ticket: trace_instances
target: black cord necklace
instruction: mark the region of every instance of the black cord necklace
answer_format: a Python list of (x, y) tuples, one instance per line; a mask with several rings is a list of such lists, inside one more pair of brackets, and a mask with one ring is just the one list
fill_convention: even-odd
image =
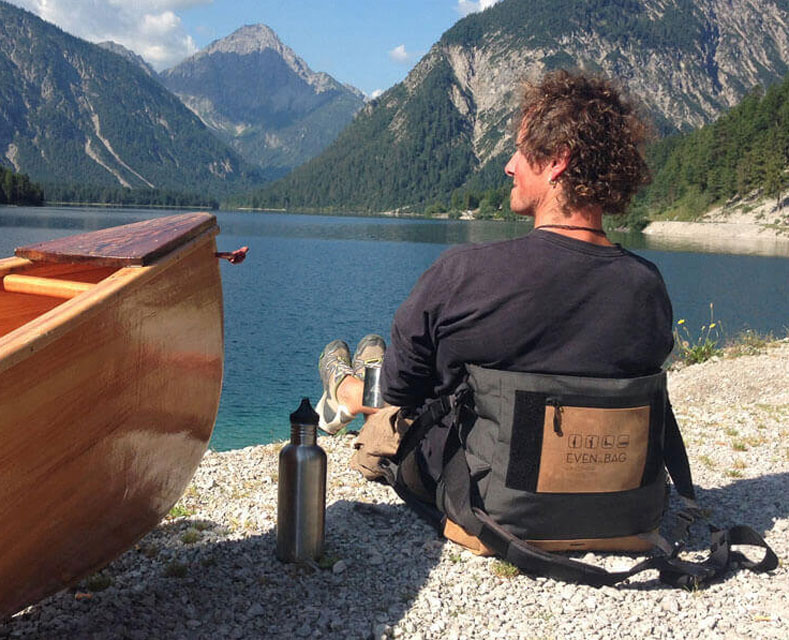
[(555, 224), (546, 224), (535, 227), (535, 229), (552, 228), (564, 229), (569, 230), (581, 230), (586, 231), (597, 234), (597, 235), (606, 236), (606, 232), (602, 229), (582, 226), (569, 225)]

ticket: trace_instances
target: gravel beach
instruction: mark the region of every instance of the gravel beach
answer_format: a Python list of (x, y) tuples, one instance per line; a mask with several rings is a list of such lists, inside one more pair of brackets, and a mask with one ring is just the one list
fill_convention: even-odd
[[(596, 589), (509, 573), (495, 558), (481, 558), (440, 539), (384, 486), (367, 483), (347, 467), (354, 437), (320, 438), (329, 458), (327, 508), (327, 554), (320, 566), (283, 565), (274, 558), (277, 485), (278, 444), (222, 453), (208, 452), (189, 488), (168, 519), (99, 574), (0, 623), (0, 638), (150, 639), (299, 638), (505, 638), (583, 640), (610, 638), (788, 638), (789, 632), (789, 341), (771, 344), (761, 355), (724, 358), (670, 372), (670, 394), (687, 443), (700, 505), (712, 512), (710, 520), (719, 526), (746, 523), (765, 535), (783, 564), (769, 576), (739, 570), (707, 589), (686, 592), (661, 585), (650, 570), (615, 588)], [(704, 525), (695, 526), (687, 557), (703, 558), (709, 538)], [(584, 558), (612, 569), (628, 567), (636, 558), (587, 554)]]
[(715, 251), (738, 254), (789, 255), (789, 209), (786, 198), (780, 204), (776, 199), (762, 198), (758, 193), (747, 198), (713, 208), (695, 221), (680, 221), (666, 220), (652, 221), (643, 229), (643, 233), (651, 238), (654, 246), (661, 246), (664, 241), (668, 247), (679, 241), (686, 245), (704, 251)]

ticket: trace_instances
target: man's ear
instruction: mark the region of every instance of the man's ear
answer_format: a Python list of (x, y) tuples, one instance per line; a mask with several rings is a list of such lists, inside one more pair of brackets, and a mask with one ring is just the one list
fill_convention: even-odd
[(552, 181), (556, 181), (561, 176), (568, 166), (571, 154), (569, 149), (565, 148), (555, 157), (551, 160), (550, 167), (550, 177)]

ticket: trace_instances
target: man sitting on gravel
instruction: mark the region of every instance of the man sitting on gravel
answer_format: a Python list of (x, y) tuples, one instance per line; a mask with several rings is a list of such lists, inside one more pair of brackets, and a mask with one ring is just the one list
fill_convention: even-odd
[[(653, 264), (611, 242), (602, 227), (603, 214), (622, 214), (638, 188), (649, 179), (641, 149), (647, 130), (633, 107), (607, 80), (558, 70), (525, 87), (516, 150), (504, 169), (513, 181), (510, 198), (512, 212), (534, 218), (534, 230), (521, 239), (450, 248), (424, 273), (394, 316), (389, 349), (378, 335), (363, 338), (352, 359), (347, 345), (338, 339), (328, 344), (318, 358), (324, 393), (318, 406), (321, 428), (332, 434), (359, 413), (368, 414), (350, 465), (369, 479), (382, 478), (413, 418), (432, 400), (454, 394), (475, 366), (498, 372), (521, 372), (618, 379), (657, 375), (673, 346), (671, 305), (660, 273)], [(449, 416), (429, 429), (417, 447), (400, 461), (397, 481), (426, 504), (433, 504), (448, 455), (446, 450)], [(364, 364), (383, 360), (383, 396), (388, 405), (379, 410), (362, 406)], [(472, 478), (481, 479), (492, 467), (476, 469), (470, 458)]]

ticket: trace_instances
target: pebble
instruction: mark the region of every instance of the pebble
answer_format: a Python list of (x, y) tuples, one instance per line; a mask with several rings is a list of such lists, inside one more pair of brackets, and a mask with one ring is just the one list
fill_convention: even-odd
[[(286, 565), (275, 559), (278, 444), (207, 454), (180, 503), (191, 515), (167, 520), (103, 570), (112, 580), (110, 588), (92, 593), (84, 582), (0, 622), (0, 640), (66, 638), (78, 640), (131, 639), (243, 640), (261, 638), (406, 638), (413, 640), (515, 638), (560, 638), (570, 640), (701, 637), (782, 639), (789, 637), (789, 384), (789, 342), (783, 340), (763, 354), (680, 368), (669, 373), (670, 396), (686, 439), (701, 507), (712, 510), (716, 525), (749, 524), (764, 534), (783, 563), (772, 575), (758, 575), (743, 569), (702, 591), (672, 590), (658, 583), (655, 571), (640, 574), (621, 585), (596, 589), (522, 575), (506, 578), (493, 573), (494, 558), (479, 558), (439, 538), (385, 486), (365, 482), (347, 467), (354, 436), (321, 437), (329, 463), (326, 522), (326, 566)], [(641, 558), (592, 553), (577, 557), (612, 570), (630, 566)], [(707, 546), (706, 525), (693, 527), (686, 553), (704, 558)], [(186, 545), (180, 537), (190, 527), (201, 533), (199, 541)], [(76, 593), (88, 593), (93, 597), (76, 599)]]
[(338, 560), (332, 567), (332, 572), (335, 574), (340, 574), (344, 572), (347, 568), (347, 563), (342, 560)]

